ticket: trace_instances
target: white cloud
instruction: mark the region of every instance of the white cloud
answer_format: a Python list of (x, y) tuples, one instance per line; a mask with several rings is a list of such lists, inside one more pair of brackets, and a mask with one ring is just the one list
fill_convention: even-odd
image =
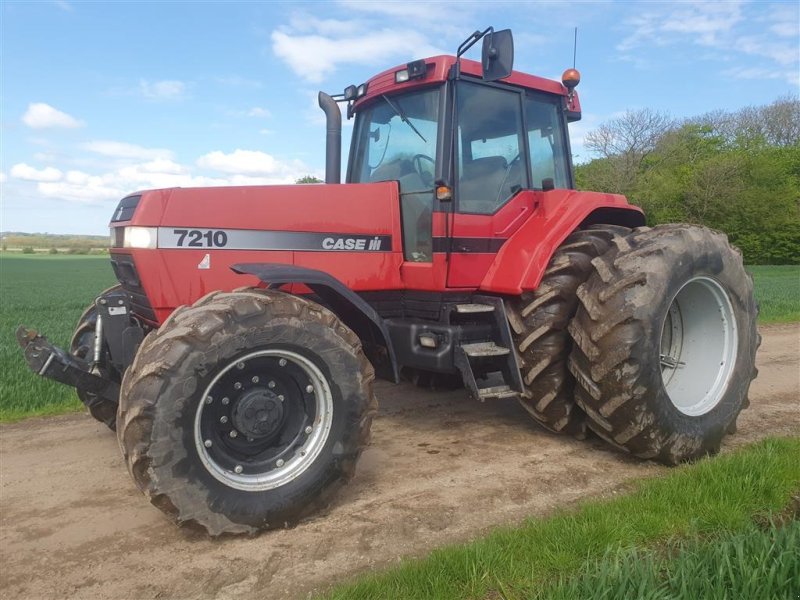
[(625, 52), (644, 45), (666, 45), (675, 41), (687, 41), (705, 46), (717, 47), (722, 45), (727, 46), (726, 36), (742, 19), (742, 1), (718, 2), (719, 3), (699, 2), (657, 5), (653, 4), (630, 5), (634, 7), (646, 7), (644, 12), (629, 17), (626, 21), (626, 26), (633, 31), (616, 46), (618, 50)]
[(235, 110), (227, 111), (227, 114), (236, 117), (261, 118), (269, 118), (273, 115), (268, 109), (260, 107), (255, 107), (245, 110)]
[(403, 28), (383, 29), (368, 28), (360, 33), (338, 36), (322, 33), (330, 28), (322, 28), (313, 33), (296, 32), (284, 30), (273, 31), (271, 35), (273, 52), (288, 64), (297, 75), (313, 83), (319, 83), (336, 70), (337, 65), (344, 64), (373, 65), (390, 63), (392, 58), (403, 57), (403, 61), (444, 53), (440, 49), (433, 47), (429, 42), (430, 37), (416, 30)]
[(735, 43), (737, 49), (747, 54), (764, 57), (769, 59), (780, 65), (787, 66), (798, 63), (798, 52), (797, 45), (790, 42), (778, 41), (755, 36), (742, 36), (737, 39)]
[[(26, 164), (26, 180), (35, 182), (36, 192), (42, 197), (88, 204), (95, 204), (117, 200), (127, 194), (139, 190), (179, 187), (202, 187), (289, 184), (307, 174), (320, 175), (300, 161), (285, 162), (262, 152), (238, 150), (228, 154), (217, 151), (199, 157), (195, 166), (181, 164), (169, 158), (158, 158), (110, 169), (100, 173), (91, 173), (80, 170), (70, 170), (63, 174), (59, 171), (59, 178), (46, 179), (43, 174), (47, 169), (37, 172), (40, 178), (34, 179), (34, 174)], [(207, 174), (216, 171), (217, 175)]]
[(263, 118), (267, 118), (271, 117), (271, 113), (269, 110), (259, 107), (254, 107), (247, 111), (246, 116), (250, 117)]
[(784, 80), (797, 87), (800, 87), (800, 74), (795, 70), (784, 70), (759, 67), (734, 67), (723, 71), (723, 75), (731, 78), (745, 80)]
[(64, 174), (61, 171), (53, 167), (46, 167), (43, 169), (37, 169), (24, 163), (19, 163), (12, 166), (10, 171), (10, 175), (15, 178), (27, 181), (44, 182), (54, 182), (60, 180)]
[(108, 140), (98, 140), (81, 144), (81, 148), (97, 154), (114, 158), (132, 159), (139, 160), (149, 160), (163, 158), (170, 158), (174, 155), (170, 150), (158, 148), (147, 148), (137, 145), (123, 142)]
[(7, 176), (4, 172), (0, 171), (0, 183), (3, 183), (7, 181)]
[(30, 103), (21, 120), (28, 126), (35, 129), (54, 128), (78, 128), (84, 126), (83, 122), (68, 114), (57, 109), (46, 103)]
[[(797, 81), (797, 65), (800, 59), (797, 49), (797, 39), (800, 34), (797, 8), (781, 5), (765, 7), (737, 0), (728, 2), (642, 3), (629, 5), (640, 12), (629, 17), (625, 22), (626, 29), (633, 31), (617, 45), (621, 60), (639, 61), (638, 53), (642, 48), (693, 45), (712, 49), (716, 54), (711, 58), (741, 62), (750, 56), (769, 60), (778, 68), (789, 68), (789, 72), (775, 74), (762, 66), (745, 65), (725, 72), (733, 77), (752, 79), (786, 79), (791, 82)], [(754, 28), (753, 23), (764, 24)]]
[(177, 100), (183, 98), (186, 88), (186, 84), (178, 80), (165, 80), (152, 82), (142, 79), (139, 83), (139, 92), (146, 98), (152, 100)]
[(287, 163), (279, 161), (272, 155), (259, 151), (237, 149), (231, 153), (227, 154), (221, 151), (213, 151), (198, 158), (196, 162), (198, 166), (229, 174), (268, 176), (280, 176), (284, 175), (300, 166), (299, 162)]
[(392, 1), (387, 2), (356, 0), (339, 0), (338, 4), (347, 10), (376, 14), (381, 16), (419, 21), (421, 14), (428, 22), (448, 22), (452, 20), (469, 7), (464, 5), (455, 8), (450, 2), (430, 0), (424, 3), (409, 1), (404, 2)]

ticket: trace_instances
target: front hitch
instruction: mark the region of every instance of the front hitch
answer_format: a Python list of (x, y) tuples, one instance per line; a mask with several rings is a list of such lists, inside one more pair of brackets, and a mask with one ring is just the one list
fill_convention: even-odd
[(90, 364), (55, 346), (35, 330), (20, 326), (16, 332), (16, 338), (18, 343), (23, 350), (24, 357), (29, 368), (35, 373), (41, 376), (91, 393), (117, 403), (119, 398), (120, 386), (115, 382), (92, 373)]

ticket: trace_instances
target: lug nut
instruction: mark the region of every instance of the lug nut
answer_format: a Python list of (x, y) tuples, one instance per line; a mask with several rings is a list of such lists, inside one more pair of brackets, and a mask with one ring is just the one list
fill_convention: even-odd
[(224, 423), (223, 424), (228, 422), (228, 417), (224, 415), (220, 417), (220, 423)]
[(234, 469), (234, 472), (238, 474), (242, 473), (243, 469), (241, 465), (236, 465)]
[(228, 405), (230, 401), (228, 397), (223, 397), (221, 401), (222, 404), (224, 405)]
[(280, 402), (284, 402), (285, 398), (284, 395), (278, 395), (278, 399)]
[(205, 400), (206, 405), (207, 404), (211, 404), (213, 401), (213, 400), (212, 396), (207, 396)]
[(275, 381), (269, 381), (268, 386), (270, 389), (274, 389), (276, 385)]
[(314, 429), (310, 426), (307, 426), (305, 429), (305, 433), (308, 434), (310, 434), (313, 430)]
[(279, 366), (284, 367), (285, 367), (287, 363), (286, 359), (282, 358), (279, 361)]
[(244, 369), (245, 365), (245, 363), (240, 361), (241, 362), (238, 362), (236, 366), (240, 370)]
[(259, 381), (259, 377), (257, 376), (253, 376), (251, 380), (254, 383), (258, 383)]
[(309, 384), (309, 385), (306, 386), (306, 392), (309, 393), (313, 393), (314, 391), (314, 390), (313, 386)]
[(204, 445), (206, 448), (210, 448), (212, 445), (212, 441), (210, 440), (206, 440), (204, 441)]
[(235, 430), (231, 430), (229, 434), (229, 435), (231, 438), (235, 438), (238, 436), (238, 432)]
[(238, 390), (242, 388), (242, 384), (239, 382), (235, 382), (233, 388), (234, 386), (234, 389)]
[(276, 461), (276, 465), (277, 467), (281, 467), (285, 464), (283, 459), (279, 459)]

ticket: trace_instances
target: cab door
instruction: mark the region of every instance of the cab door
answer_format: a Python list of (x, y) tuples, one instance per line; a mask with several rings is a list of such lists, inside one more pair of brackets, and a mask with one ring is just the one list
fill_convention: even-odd
[(523, 191), (530, 188), (530, 182), (522, 107), (523, 90), (463, 80), (458, 83), (456, 102), (457, 106), (455, 212), (453, 217), (448, 275), (448, 288), (478, 287), (501, 245), (529, 214), (532, 208), (532, 199)]
[(561, 96), (506, 86), (473, 81), (459, 81), (457, 93), (457, 129), (455, 207), (452, 224), (451, 252), (448, 271), (448, 288), (478, 287), (503, 243), (534, 213), (542, 190), (573, 188), (568, 140)]

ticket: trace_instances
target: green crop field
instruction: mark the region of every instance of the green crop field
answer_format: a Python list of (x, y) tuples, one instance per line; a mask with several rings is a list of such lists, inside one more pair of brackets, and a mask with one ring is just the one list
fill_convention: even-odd
[[(80, 313), (93, 301), (95, 294), (116, 283), (107, 256), (28, 255), (0, 253), (0, 367), (2, 374), (0, 381), (0, 421), (16, 420), (27, 416), (62, 413), (80, 409), (80, 403), (71, 389), (35, 376), (26, 367), (14, 338), (16, 327), (21, 324), (36, 328), (57, 345), (66, 348)], [(749, 268), (755, 277), (756, 295), (761, 307), (760, 321), (764, 323), (800, 321), (800, 266), (756, 266)]]
[(14, 420), (31, 415), (52, 414), (77, 410), (82, 406), (72, 389), (37, 376), (28, 370), (14, 336), (18, 325), (23, 324), (41, 331), (52, 341), (63, 348), (67, 347), (78, 318), (85, 308), (93, 301), (96, 294), (116, 282), (107, 256), (62, 256), (10, 255), (3, 253), (0, 257), (0, 367), (2, 374), (0, 381), (0, 421)]
[(755, 293), (760, 308), (759, 321), (763, 323), (783, 323), (800, 321), (800, 266), (750, 266), (746, 267), (754, 275)]

